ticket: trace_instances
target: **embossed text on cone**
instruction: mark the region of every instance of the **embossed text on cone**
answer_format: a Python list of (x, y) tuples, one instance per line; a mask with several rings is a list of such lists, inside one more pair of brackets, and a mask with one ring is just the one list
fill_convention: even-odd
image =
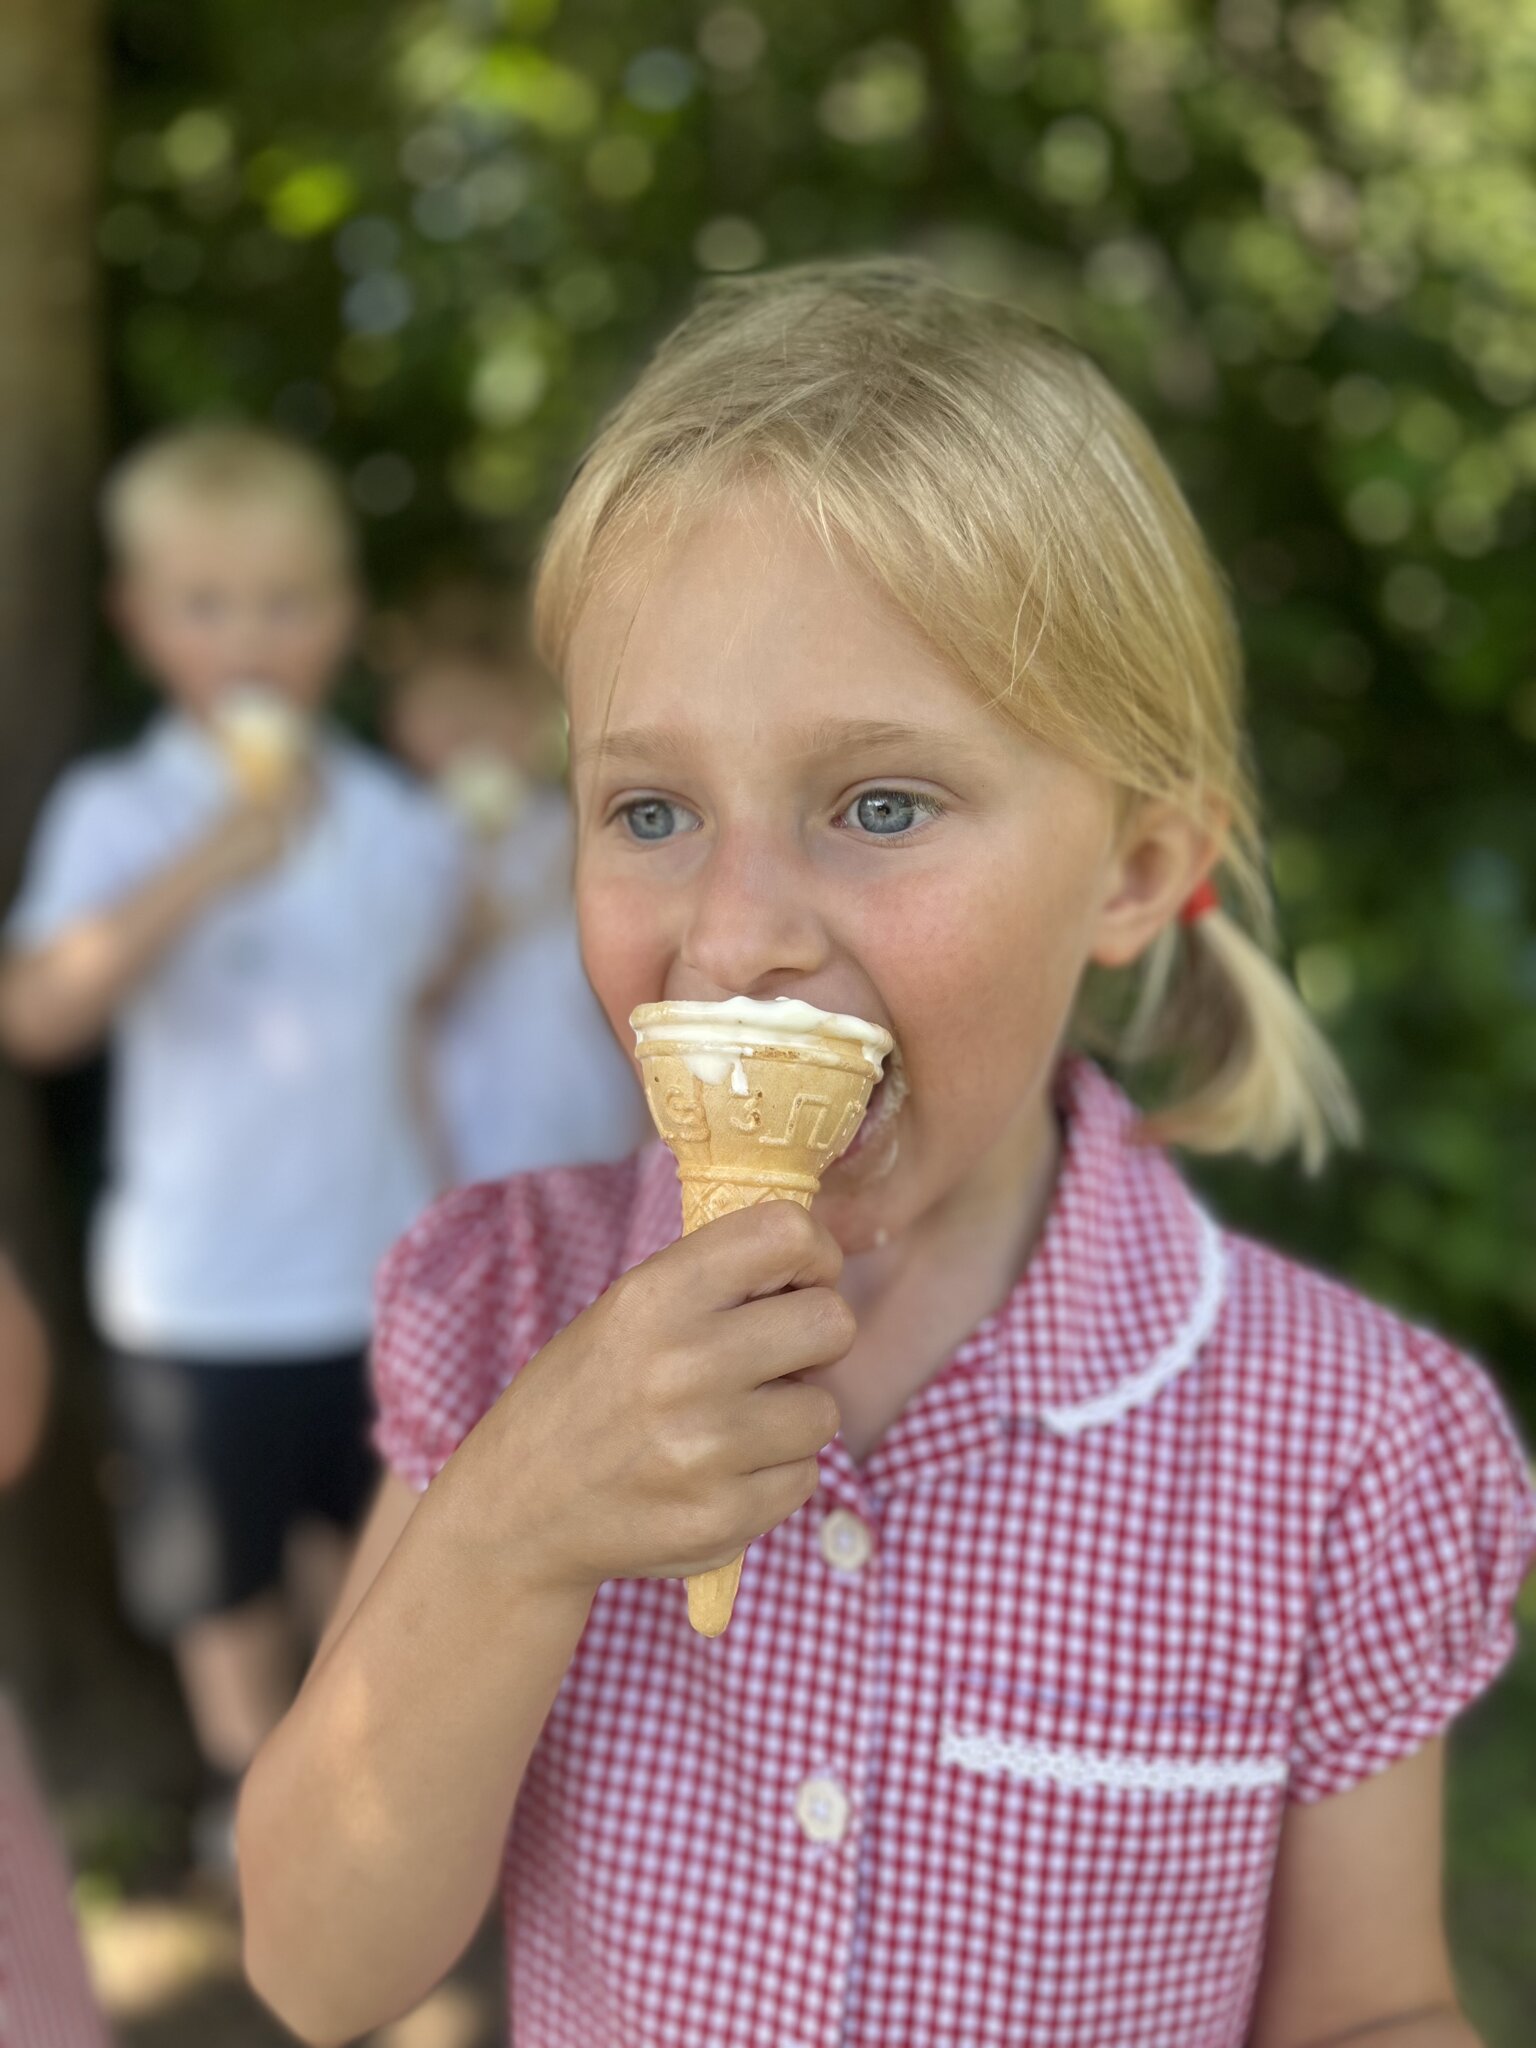
[[(642, 1006), (631, 1015), (648, 1104), (659, 1133), (678, 1162), (685, 1234), (722, 1215), (772, 1199), (785, 1199), (808, 1209), (826, 1170), (853, 1140), (891, 1040), (878, 1027), (812, 1010), (806, 1005), (738, 1001), (719, 1004), (665, 1003)], [(688, 1579), (688, 1612), (694, 1629), (710, 1637), (722, 1633), (730, 1619), (743, 1561), (739, 1556), (728, 1565)]]

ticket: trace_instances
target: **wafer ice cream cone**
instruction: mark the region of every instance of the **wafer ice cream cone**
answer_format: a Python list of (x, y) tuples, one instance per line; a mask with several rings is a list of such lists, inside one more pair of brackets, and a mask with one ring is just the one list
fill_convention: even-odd
[[(737, 997), (721, 1003), (665, 1002), (638, 1007), (630, 1017), (650, 1113), (679, 1167), (685, 1234), (724, 1214), (776, 1198), (809, 1208), (824, 1175), (856, 1134), (892, 1039), (881, 1027), (792, 1000), (763, 1002)], [(720, 1635), (729, 1622), (743, 1561), (739, 1556), (730, 1565), (688, 1578), (688, 1609), (693, 1628), (708, 1636)]]
[(221, 699), (213, 718), (213, 732), (232, 778), (243, 794), (254, 799), (271, 799), (281, 794), (299, 771), (310, 744), (310, 724), (303, 714), (274, 692), (253, 684), (230, 691)]

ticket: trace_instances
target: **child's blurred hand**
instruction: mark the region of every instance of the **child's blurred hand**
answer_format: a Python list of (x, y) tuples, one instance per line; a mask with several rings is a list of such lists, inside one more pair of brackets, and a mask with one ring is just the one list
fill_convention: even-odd
[(833, 1290), (843, 1259), (832, 1235), (796, 1205), (774, 1200), (711, 1223), (624, 1275), (529, 1362), (449, 1464), (467, 1528), (524, 1573), (547, 1583), (591, 1589), (612, 1577), (681, 1577), (725, 1565), (809, 1500), (818, 1485), (817, 1453), (836, 1433), (841, 1417), (832, 1392), (795, 1377), (844, 1357), (856, 1335), (852, 1312)]
[(197, 851), (209, 887), (219, 891), (254, 879), (277, 864), (294, 841), (314, 807), (318, 791), (311, 774), (295, 774), (281, 789), (263, 795), (239, 794), (229, 803)]

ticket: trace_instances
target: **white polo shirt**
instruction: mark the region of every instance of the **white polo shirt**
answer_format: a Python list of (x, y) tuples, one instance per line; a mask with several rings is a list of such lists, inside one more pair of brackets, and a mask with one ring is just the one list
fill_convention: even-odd
[(441, 1019), (432, 1061), (439, 1104), (459, 1175), (472, 1183), (532, 1169), (618, 1160), (652, 1132), (630, 1058), (618, 1046), (584, 973), (570, 888), (573, 847), (570, 808), (561, 792), (536, 790), (527, 809), (488, 851), (489, 883), (512, 920), (512, 934), (477, 963)]
[[(92, 1231), (92, 1295), (100, 1327), (118, 1345), (219, 1359), (299, 1357), (350, 1347), (368, 1335), (373, 1271), (382, 1252), (431, 1196), (429, 1176), (407, 1102), (407, 1034), (415, 994), (451, 938), (463, 886), (460, 847), (432, 806), (385, 763), (331, 729), (320, 744), (321, 799), (310, 822), (279, 866), (209, 904), (122, 1009), (115, 1029), (109, 1182)], [(46, 807), (6, 935), (13, 947), (34, 947), (129, 893), (205, 834), (229, 797), (225, 770), (210, 740), (189, 720), (166, 714), (129, 750), (81, 763), (64, 776)]]

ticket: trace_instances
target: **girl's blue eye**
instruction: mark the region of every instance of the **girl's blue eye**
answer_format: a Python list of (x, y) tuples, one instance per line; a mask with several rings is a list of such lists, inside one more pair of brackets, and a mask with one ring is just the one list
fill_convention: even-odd
[(873, 789), (859, 796), (844, 814), (845, 820), (851, 817), (861, 831), (872, 836), (896, 837), (906, 834), (919, 819), (937, 814), (942, 807), (934, 798), (912, 791), (892, 789)]
[(689, 815), (678, 806), (660, 798), (641, 798), (626, 804), (621, 813), (633, 838), (640, 841), (653, 842), (666, 840), (677, 832), (692, 829), (685, 821)]

